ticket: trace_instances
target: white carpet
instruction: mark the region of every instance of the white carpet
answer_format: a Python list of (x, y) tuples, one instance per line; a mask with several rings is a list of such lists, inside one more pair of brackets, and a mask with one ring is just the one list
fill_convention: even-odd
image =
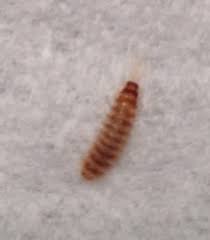
[[(182, 1), (158, 0), (111, 0), (92, 1), (84, 0), (0, 0), (0, 178), (0, 240), (7, 240), (109, 240), (152, 240), (210, 240), (210, 234), (210, 106), (210, 2), (206, 0), (201, 1), (187, 0)], [(140, 56), (146, 66), (141, 83), (143, 90), (143, 110), (139, 112), (132, 136), (118, 165), (100, 181), (88, 184), (80, 179), (80, 162), (110, 106), (114, 96), (123, 83), (128, 70), (127, 57), (131, 51)]]

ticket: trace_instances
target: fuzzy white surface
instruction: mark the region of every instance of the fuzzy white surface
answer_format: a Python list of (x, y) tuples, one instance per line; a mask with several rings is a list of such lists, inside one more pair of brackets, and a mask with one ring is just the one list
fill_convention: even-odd
[[(210, 239), (210, 140), (210, 2), (206, 0), (200, 1), (187, 0), (181, 1), (145, 0), (81, 1), (65, 0), (9, 1), (0, 0), (0, 116), (0, 239), (5, 240), (47, 240), (85, 239), (89, 240), (126, 239), (163, 240), (174, 239), (205, 240)], [(140, 54), (146, 66), (141, 83), (143, 90), (143, 110), (139, 112), (132, 136), (119, 164), (101, 181), (89, 184), (81, 180), (79, 174), (80, 162), (110, 106), (116, 92), (121, 86), (127, 70), (126, 64), (128, 52)]]

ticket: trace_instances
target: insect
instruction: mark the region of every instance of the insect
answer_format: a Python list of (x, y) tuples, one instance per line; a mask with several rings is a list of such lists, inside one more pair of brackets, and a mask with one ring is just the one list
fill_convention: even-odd
[(85, 158), (84, 158), (82, 162), (81, 175), (87, 180), (93, 180), (105, 174), (115, 163), (118, 159), (121, 152), (123, 148), (126, 143), (132, 127), (136, 113), (138, 102), (139, 88), (137, 82), (139, 76), (138, 76), (137, 72), (132, 72), (129, 79), (124, 86), (117, 96), (111, 110), (106, 119), (99, 133)]

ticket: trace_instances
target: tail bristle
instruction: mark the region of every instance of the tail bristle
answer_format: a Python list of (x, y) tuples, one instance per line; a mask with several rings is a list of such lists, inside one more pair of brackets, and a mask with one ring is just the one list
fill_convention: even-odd
[(128, 76), (128, 80), (130, 81), (139, 83), (140, 79), (141, 81), (143, 69), (143, 65), (139, 58), (133, 58), (135, 57), (131, 58), (130, 63), (130, 70)]

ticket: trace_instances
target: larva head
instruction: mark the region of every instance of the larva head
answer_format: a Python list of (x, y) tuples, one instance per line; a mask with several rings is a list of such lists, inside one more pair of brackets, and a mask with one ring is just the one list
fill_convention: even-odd
[(138, 84), (132, 81), (128, 81), (122, 91), (122, 93), (130, 94), (137, 98), (138, 94)]
[(137, 83), (132, 81), (128, 81), (126, 85), (126, 88), (133, 91), (138, 91), (138, 84)]

